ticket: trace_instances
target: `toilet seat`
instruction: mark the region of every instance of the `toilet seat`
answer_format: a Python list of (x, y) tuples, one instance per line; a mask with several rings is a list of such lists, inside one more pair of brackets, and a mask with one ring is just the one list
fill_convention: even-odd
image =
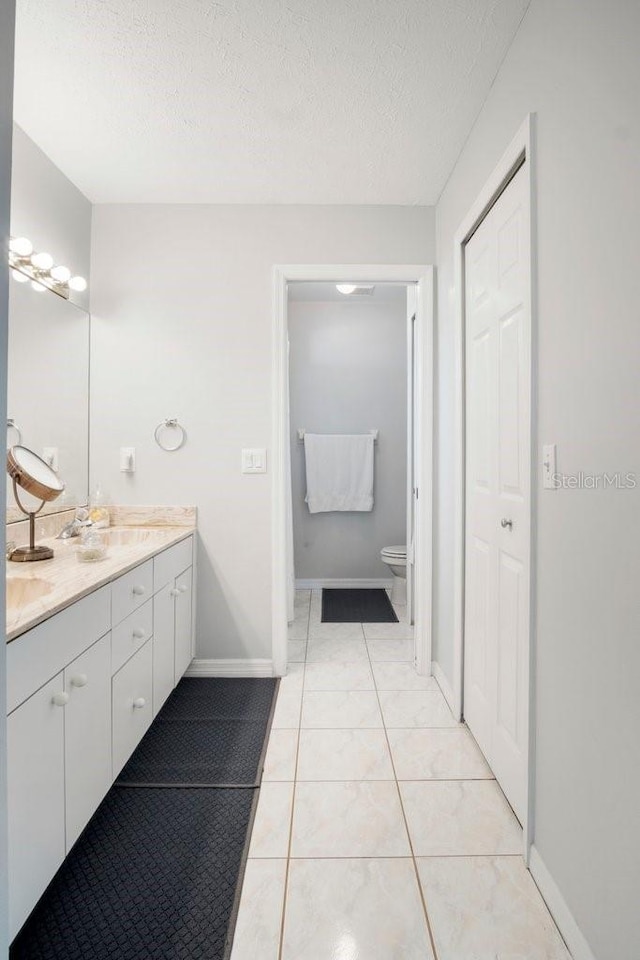
[(381, 556), (391, 558), (389, 559), (406, 560), (407, 551), (406, 550), (406, 545), (387, 546), (381, 550)]

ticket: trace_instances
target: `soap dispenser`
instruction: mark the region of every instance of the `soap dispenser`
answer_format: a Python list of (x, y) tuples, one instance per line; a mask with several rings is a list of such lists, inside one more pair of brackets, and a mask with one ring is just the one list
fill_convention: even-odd
[(106, 498), (99, 484), (98, 483), (90, 499), (89, 510), (89, 519), (93, 527), (99, 529), (108, 527), (110, 523), (110, 516)]

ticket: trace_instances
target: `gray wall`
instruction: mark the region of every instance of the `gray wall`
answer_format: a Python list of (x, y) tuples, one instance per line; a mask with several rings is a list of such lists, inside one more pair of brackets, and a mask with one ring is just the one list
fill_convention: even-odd
[[(405, 291), (398, 290), (395, 302), (289, 302), (291, 444), (295, 575), (301, 579), (352, 578), (390, 578), (389, 568), (378, 558), (381, 547), (406, 543), (407, 332)], [(370, 513), (344, 512), (310, 514), (304, 500), (306, 489), (304, 446), (296, 440), (298, 426), (317, 433), (362, 433), (373, 427), (380, 430), (374, 461), (374, 508)]]
[(83, 293), (72, 292), (72, 300), (85, 309), (89, 308), (90, 285), (90, 253), (92, 204), (21, 128), (14, 124), (13, 145), (13, 178), (11, 196), (11, 231), (14, 236), (27, 236), (33, 243), (36, 250), (50, 252), (56, 263), (67, 265), (74, 275), (84, 276), (89, 283), (89, 289)]
[[(14, 42), (15, 3), (11, 0), (4, 0), (0, 6), (0, 250), (8, 250), (10, 204)], [(7, 852), (6, 759), (6, 648), (4, 642), (0, 646), (0, 956), (5, 958), (8, 948), (7, 911), (7, 878), (6, 874)], [(6, 259), (3, 255), (0, 264), (0, 421), (6, 417), (6, 368), (8, 313), (8, 272)], [(5, 573), (4, 523), (0, 527), (0, 578), (4, 581)], [(5, 502), (6, 474), (4, 470), (0, 474), (0, 504)], [(5, 623), (5, 591), (0, 591), (0, 622)]]
[[(432, 207), (97, 205), (93, 214), (92, 273), (92, 378), (91, 471), (117, 502), (197, 504), (199, 529), (197, 657), (205, 658), (269, 658), (271, 654), (271, 475), (242, 476), (241, 447), (271, 447), (272, 267), (279, 263), (433, 263), (435, 239)], [(153, 431), (159, 420), (177, 415), (188, 432), (188, 444), (177, 454), (162, 453), (154, 443)], [(137, 447), (137, 472), (130, 477), (119, 472), (118, 449), (123, 444)]]
[[(452, 659), (452, 512), (453, 464), (451, 447), (453, 380), (453, 237), (458, 226), (529, 110), (537, 113), (538, 307), (539, 417), (538, 444), (558, 443), (558, 469), (566, 473), (640, 470), (640, 349), (638, 239), (640, 216), (640, 56), (640, 5), (633, 0), (533, 0), (437, 208), (438, 272), (438, 451), (435, 657), (450, 678)], [(636, 960), (640, 954), (640, 824), (637, 805), (640, 794), (639, 732), (640, 622), (640, 486), (633, 490), (537, 491), (539, 523), (538, 549), (535, 845), (598, 960)]]

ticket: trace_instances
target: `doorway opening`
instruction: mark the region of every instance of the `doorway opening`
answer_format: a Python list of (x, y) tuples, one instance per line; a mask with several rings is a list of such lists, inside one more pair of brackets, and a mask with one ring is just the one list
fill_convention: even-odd
[[(274, 489), (273, 666), (276, 676), (286, 673), (291, 635), (294, 657), (296, 633), (287, 627), (294, 619), (295, 589), (313, 591), (314, 617), (318, 620), (322, 589), (388, 589), (394, 583), (395, 610), (416, 636), (411, 658), (419, 674), (431, 674), (431, 501), (433, 277), (431, 267), (308, 266), (279, 267), (274, 270)], [(307, 488), (307, 463), (311, 443), (354, 441), (373, 453), (373, 508), (312, 510)], [(406, 604), (398, 593), (400, 569), (391, 555), (380, 558), (382, 548), (405, 546), (406, 540)], [(369, 288), (354, 296), (337, 291), (337, 283)], [(383, 390), (381, 378), (386, 370), (394, 379), (391, 390)], [(301, 604), (309, 594), (299, 594)]]

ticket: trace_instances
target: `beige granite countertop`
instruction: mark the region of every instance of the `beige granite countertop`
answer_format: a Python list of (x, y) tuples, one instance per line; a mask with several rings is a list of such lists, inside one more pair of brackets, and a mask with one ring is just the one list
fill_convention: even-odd
[[(76, 553), (79, 540), (74, 538), (65, 541), (56, 539), (36, 541), (54, 548), (54, 559), (27, 563), (7, 563), (7, 643), (87, 595), (119, 577), (163, 550), (195, 533), (195, 518), (182, 517), (178, 523), (159, 523), (159, 516), (146, 524), (143, 516), (136, 516), (137, 526), (111, 526), (104, 532), (107, 538), (116, 541), (108, 544), (106, 557), (102, 560), (89, 563), (78, 561)], [(118, 537), (137, 539), (136, 530), (141, 532), (139, 542), (117, 543)]]

